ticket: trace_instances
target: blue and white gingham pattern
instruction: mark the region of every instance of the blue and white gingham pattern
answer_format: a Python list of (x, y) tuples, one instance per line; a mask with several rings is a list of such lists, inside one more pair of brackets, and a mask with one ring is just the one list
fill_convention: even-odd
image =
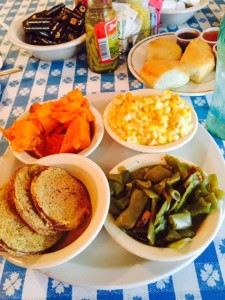
[[(24, 67), (23, 72), (0, 78), (1, 89), (0, 94), (0, 127), (7, 127), (33, 103), (37, 101), (44, 101), (62, 96), (75, 87), (80, 88), (84, 94), (96, 94), (100, 92), (123, 92), (143, 88), (143, 84), (133, 77), (126, 64), (126, 54), (122, 55), (118, 69), (112, 74), (95, 74), (88, 69), (85, 48), (80, 52), (77, 57), (60, 62), (51, 62), (40, 61), (30, 56), (28, 52), (17, 48), (8, 41), (5, 28), (1, 24), (10, 25), (14, 18), (53, 6), (62, 1), (44, 0), (0, 0), (0, 49), (4, 60), (3, 70), (20, 65)], [(73, 285), (69, 285), (50, 278), (36, 270), (29, 270), (13, 265), (0, 256), (0, 299), (65, 299), (102, 300), (106, 299), (119, 300), (142, 300), (149, 299), (154, 300), (169, 299), (190, 300), (225, 299), (225, 222), (214, 240), (204, 252), (193, 262), (180, 271), (171, 276), (150, 284), (128, 289), (110, 290), (101, 290)], [(211, 26), (218, 26), (222, 15), (221, 8), (225, 7), (225, 1), (219, 0), (217, 1), (210, 1), (209, 6), (196, 13), (183, 27), (188, 26), (201, 29)], [(211, 94), (206, 96), (197, 96), (185, 97), (194, 106), (201, 124), (205, 127), (205, 120), (211, 98)], [(0, 156), (4, 154), (8, 144), (5, 138), (0, 135)], [(223, 141), (215, 139), (225, 159), (225, 146)], [(162, 28), (160, 32), (175, 31), (178, 27)], [(66, 5), (73, 6), (73, 0), (67, 0)]]

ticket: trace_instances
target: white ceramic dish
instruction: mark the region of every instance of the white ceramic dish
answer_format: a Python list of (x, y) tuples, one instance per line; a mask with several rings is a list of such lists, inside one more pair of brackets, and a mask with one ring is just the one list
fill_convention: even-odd
[(160, 20), (161, 22), (161, 26), (165, 27), (166, 26), (171, 26), (180, 25), (188, 21), (197, 11), (202, 9), (203, 8), (208, 5), (209, 1), (210, 0), (200, 0), (200, 2), (196, 5), (181, 10), (171, 9), (172, 10), (167, 9), (163, 9), (161, 12), (161, 16)]
[[(166, 247), (156, 247), (144, 244), (131, 237), (117, 226), (113, 217), (109, 212), (105, 224), (105, 228), (114, 240), (120, 245), (130, 252), (143, 258), (162, 262), (177, 261), (185, 259), (195, 255), (199, 252), (202, 252), (206, 248), (216, 235), (220, 227), (222, 220), (222, 210), (221, 209), (209, 214), (201, 224), (196, 235), (192, 239), (192, 240), (181, 249), (174, 249)], [(165, 164), (164, 154), (139, 154), (122, 161), (109, 172), (113, 174), (118, 174), (118, 170), (122, 167), (130, 171), (156, 164)], [(193, 165), (193, 163), (186, 159), (176, 156), (179, 160), (179, 161), (188, 163), (189, 165)]]
[[(176, 262), (156, 262), (140, 258), (128, 252), (116, 243), (103, 228), (95, 239), (88, 248), (76, 257), (60, 266), (39, 270), (48, 276), (64, 283), (74, 285), (74, 284), (85, 287), (99, 289), (112, 289), (133, 288), (142, 285), (155, 282), (171, 275), (182, 269), (192, 262), (200, 253), (193, 257)], [(191, 142), (185, 145), (180, 149), (171, 152), (171, 154), (183, 156), (196, 164), (201, 165), (207, 173), (217, 172), (221, 188), (225, 190), (225, 166), (223, 157), (220, 150), (215, 142), (206, 130), (199, 124), (196, 134)], [(105, 134), (98, 150), (92, 153), (89, 158), (96, 162), (102, 169), (106, 173), (110, 171), (113, 167), (121, 161), (133, 155), (138, 154), (134, 151), (126, 148), (112, 140), (108, 134)], [(4, 182), (16, 168), (22, 164), (14, 157), (9, 148), (4, 156), (0, 158), (0, 168), (5, 171), (0, 178), (0, 185)], [(116, 94), (110, 92), (93, 95), (89, 95), (88, 99), (95, 104), (96, 108), (102, 113), (110, 100), (114, 98)], [(223, 207), (223, 219), (225, 215), (225, 204)]]
[[(103, 121), (101, 115), (95, 107), (91, 106), (90, 105), (90, 109), (93, 114), (95, 118), (94, 134), (92, 139), (91, 142), (90, 146), (83, 150), (78, 153), (79, 155), (86, 156), (90, 155), (99, 145), (103, 137), (104, 133), (104, 128)], [(16, 157), (18, 159), (24, 163), (29, 164), (34, 163), (37, 159), (29, 154), (29, 153), (24, 151), (22, 152), (17, 152), (12, 150), (13, 153)], [(21, 115), (19, 119), (24, 118), (26, 118), (29, 114), (30, 113), (26, 112), (22, 115)]]
[[(57, 154), (59, 155), (54, 155), (43, 158), (37, 161), (38, 164), (49, 166), (59, 166), (63, 168), (72, 175), (81, 181), (86, 187), (90, 196), (92, 207), (92, 216), (89, 225), (85, 230), (78, 238), (74, 240), (73, 235), (73, 231), (69, 232), (63, 242), (67, 245), (63, 247), (59, 240), (57, 250), (52, 252), (36, 255), (16, 256), (6, 253), (1, 253), (1, 255), (14, 264), (22, 267), (29, 268), (40, 269), (59, 265), (73, 258), (82, 252), (87, 247), (88, 247), (100, 231), (106, 218), (108, 211), (110, 196), (108, 182), (105, 175), (99, 166), (91, 160), (82, 156), (71, 154)], [(1, 183), (9, 180), (10, 176), (5, 176), (3, 182), (1, 179)], [(11, 175), (13, 173), (11, 168)]]
[[(190, 141), (196, 133), (198, 125), (198, 118), (193, 108), (192, 110), (192, 115), (193, 127), (189, 133), (183, 136), (183, 137), (176, 141), (168, 144), (156, 146), (149, 146), (141, 145), (133, 143), (130, 143), (121, 139), (116, 133), (114, 133), (110, 126), (108, 122), (108, 111), (109, 113), (111, 103), (109, 103), (104, 112), (103, 116), (103, 120), (105, 128), (109, 135), (117, 142), (125, 147), (129, 148), (136, 151), (148, 153), (158, 153), (167, 152), (178, 148), (181, 147)], [(150, 89), (139, 89), (141, 90), (137, 90), (131, 91), (132, 95), (142, 95), (144, 96), (158, 94), (158, 95), (162, 94), (162, 91)]]
[[(127, 61), (129, 69), (135, 78), (139, 80), (140, 82), (144, 83), (142, 79), (139, 75), (140, 70), (142, 67), (145, 61), (146, 52), (146, 48), (149, 42), (159, 37), (166, 38), (171, 40), (176, 41), (176, 37), (174, 33), (161, 33), (163, 34), (154, 35), (140, 41), (140, 42), (133, 46), (128, 55), (128, 59)], [(188, 82), (188, 83), (181, 87), (176, 89), (173, 89), (173, 91), (180, 93), (184, 95), (203, 95), (208, 94), (213, 92), (215, 79), (215, 71), (214, 69), (201, 83), (197, 84), (191, 81)]]
[(49, 61), (65, 60), (74, 57), (79, 51), (84, 43), (86, 38), (86, 34), (84, 34), (78, 38), (74, 40), (65, 43), (54, 45), (44, 46), (32, 45), (25, 42), (25, 38), (24, 31), (22, 26), (22, 22), (30, 16), (25, 16), (21, 18), (18, 18), (13, 22), (9, 28), (8, 33), (9, 40), (15, 45), (30, 52), (34, 56), (42, 60)]

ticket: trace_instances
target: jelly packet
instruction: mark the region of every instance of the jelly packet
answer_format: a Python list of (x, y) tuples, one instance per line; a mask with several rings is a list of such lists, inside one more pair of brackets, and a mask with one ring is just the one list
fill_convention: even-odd
[(126, 51), (128, 44), (128, 39), (131, 39), (132, 44), (135, 44), (137, 38), (140, 31), (142, 27), (143, 21), (138, 17), (138, 13), (135, 9), (131, 8), (130, 4), (128, 3), (119, 3), (113, 2), (113, 7), (116, 13), (118, 25), (118, 31), (120, 42), (120, 49), (122, 52)]
[(116, 13), (118, 26), (118, 30), (119, 38), (124, 38), (125, 34), (126, 27), (128, 15), (129, 15), (130, 7), (130, 5), (125, 3), (117, 3), (113, 2), (113, 9), (114, 9)]
[(150, 10), (150, 15), (151, 25), (149, 26), (157, 28), (157, 33), (159, 33), (160, 17), (163, 4), (163, 0), (150, 0), (148, 5)]
[(154, 34), (158, 33), (160, 18), (160, 14), (162, 6), (163, 0), (118, 0), (115, 2), (113, 2), (113, 7), (116, 12), (118, 23), (119, 30), (120, 47), (123, 53), (128, 50), (136, 43), (144, 38)]
[(117, 3), (113, 2), (113, 7), (116, 13), (117, 17), (118, 26), (119, 38), (121, 39), (126, 38), (131, 35), (133, 34), (137, 34), (140, 30), (141, 29), (140, 24), (140, 22), (142, 26), (142, 22), (141, 19), (138, 19), (138, 12), (130, 7), (130, 4), (126, 3)]

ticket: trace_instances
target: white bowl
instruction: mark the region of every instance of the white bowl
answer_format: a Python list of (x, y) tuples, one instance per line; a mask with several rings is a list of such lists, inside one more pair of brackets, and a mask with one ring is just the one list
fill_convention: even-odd
[(8, 36), (10, 41), (15, 45), (30, 52), (34, 56), (42, 60), (49, 61), (65, 60), (74, 57), (79, 51), (84, 43), (86, 38), (86, 34), (84, 34), (78, 38), (74, 40), (65, 43), (54, 45), (45, 46), (33, 45), (30, 44), (25, 41), (25, 37), (24, 30), (22, 25), (23, 21), (30, 16), (26, 16), (15, 20), (11, 25), (8, 31)]
[(70, 243), (66, 246), (61, 248), (59, 240), (57, 247), (59, 250), (50, 253), (22, 256), (14, 256), (7, 253), (1, 253), (6, 259), (16, 265), (26, 268), (40, 269), (52, 267), (63, 263), (71, 259), (81, 253), (96, 237), (102, 228), (107, 215), (110, 201), (110, 195), (108, 182), (106, 176), (98, 165), (88, 158), (82, 156), (71, 154), (57, 154), (40, 159), (35, 163), (48, 166), (59, 166), (63, 168), (82, 182), (86, 187), (90, 196), (92, 207), (92, 215), (91, 220), (88, 226), (82, 234), (77, 239), (73, 241), (73, 232), (71, 231), (66, 237), (65, 243)]
[(165, 27), (168, 26), (180, 25), (188, 21), (197, 11), (202, 9), (203, 8), (208, 5), (209, 1), (210, 0), (200, 0), (199, 4), (193, 6), (182, 10), (170, 9), (172, 10), (162, 10), (160, 19), (161, 25)]
[[(141, 152), (146, 153), (159, 153), (171, 151), (177, 149), (190, 141), (196, 133), (198, 125), (198, 118), (196, 113), (194, 109), (192, 107), (192, 114), (193, 126), (190, 132), (182, 137), (178, 140), (167, 144), (155, 146), (139, 145), (141, 144), (131, 143), (121, 139), (111, 128), (108, 121), (108, 114), (110, 109), (111, 103), (112, 102), (110, 102), (105, 109), (104, 113), (103, 114), (103, 120), (105, 128), (109, 135), (117, 142), (123, 146), (130, 149)], [(164, 92), (158, 90), (150, 89), (142, 89), (138, 90), (130, 91), (130, 93), (134, 96), (140, 95), (144, 96), (155, 95), (160, 95)]]
[[(135, 240), (119, 228), (115, 223), (113, 216), (109, 213), (106, 220), (104, 225), (106, 229), (110, 235), (117, 243), (128, 251), (138, 256), (143, 258), (148, 259), (155, 261), (178, 261), (187, 258), (203, 251), (210, 243), (216, 235), (220, 227), (222, 220), (222, 209), (221, 209), (209, 214), (205, 219), (198, 230), (197, 234), (192, 239), (192, 240), (179, 250), (166, 247), (156, 247), (144, 244)], [(141, 154), (129, 158), (121, 162), (114, 167), (109, 173), (115, 174), (119, 173), (119, 169), (124, 168), (130, 171), (153, 164), (161, 164), (165, 163), (164, 156), (166, 155), (160, 154)], [(183, 158), (176, 156), (180, 161), (189, 163), (195, 165), (187, 160)]]
[[(100, 113), (99, 113), (97, 109), (90, 105), (90, 110), (93, 114), (95, 118), (94, 125), (94, 134), (90, 144), (89, 147), (86, 148), (78, 153), (78, 155), (87, 156), (91, 154), (99, 145), (103, 137), (104, 133), (104, 127), (102, 117)], [(37, 160), (37, 158), (29, 154), (29, 152), (23, 151), (24, 152), (20, 152), (14, 151), (11, 147), (11, 150), (17, 159), (24, 163), (29, 164), (35, 163)], [(27, 112), (23, 113), (18, 119), (22, 119), (27, 117), (30, 114)]]

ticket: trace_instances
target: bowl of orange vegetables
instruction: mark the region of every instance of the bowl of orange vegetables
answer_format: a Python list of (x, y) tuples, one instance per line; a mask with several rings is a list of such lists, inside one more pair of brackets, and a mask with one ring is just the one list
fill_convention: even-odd
[(25, 163), (29, 164), (33, 163), (38, 159), (50, 155), (62, 153), (72, 153), (87, 156), (91, 154), (99, 145), (103, 137), (104, 131), (104, 127), (101, 115), (96, 108), (89, 104), (88, 100), (77, 87), (68, 93), (63, 97), (56, 100), (48, 101), (41, 103), (35, 103), (30, 106), (29, 111), (27, 111), (16, 120), (14, 122), (11, 127), (6, 129), (0, 128), (0, 130), (9, 142), (12, 151), (16, 158)]

